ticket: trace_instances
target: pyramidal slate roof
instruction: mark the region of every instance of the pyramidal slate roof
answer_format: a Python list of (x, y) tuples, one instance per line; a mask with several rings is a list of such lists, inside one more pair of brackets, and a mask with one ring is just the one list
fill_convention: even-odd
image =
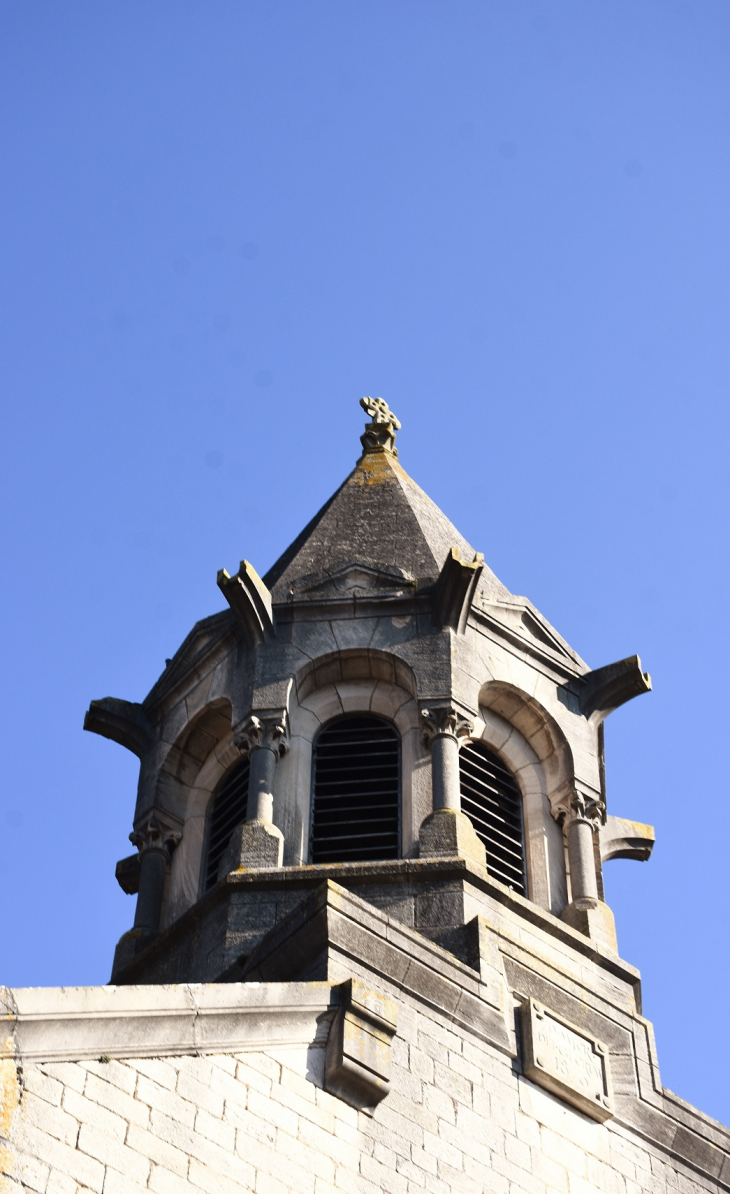
[[(444, 514), (403, 469), (392, 450), (366, 448), (364, 453), (351, 473), (263, 578), (267, 586), (280, 597), (305, 577), (331, 572), (349, 562), (356, 561), (389, 571), (403, 572), (411, 579), (423, 582), (437, 578), (452, 547), (458, 547), (464, 560), (473, 561), (475, 551)], [(509, 592), (485, 565), (480, 586), (483, 592), (505, 595)]]

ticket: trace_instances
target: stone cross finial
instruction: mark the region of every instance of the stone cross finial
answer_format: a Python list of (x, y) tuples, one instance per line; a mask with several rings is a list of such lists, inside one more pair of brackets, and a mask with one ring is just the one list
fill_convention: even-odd
[(359, 403), (371, 420), (366, 426), (364, 435), (360, 437), (364, 453), (388, 451), (397, 457), (397, 450), (395, 446), (395, 432), (400, 429), (401, 425), (399, 421), (382, 398), (362, 397)]

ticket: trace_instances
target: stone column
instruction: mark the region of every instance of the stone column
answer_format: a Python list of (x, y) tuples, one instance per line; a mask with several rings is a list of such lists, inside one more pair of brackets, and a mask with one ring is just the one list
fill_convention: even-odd
[(143, 826), (130, 834), (130, 840), (138, 849), (140, 857), (139, 889), (134, 924), (134, 929), (157, 932), (159, 927), (166, 874), (172, 852), (180, 837), (180, 833), (162, 825), (153, 815)]
[(419, 857), (462, 857), (486, 865), (486, 852), (469, 819), (461, 810), (459, 762), (459, 746), (473, 731), (473, 723), (450, 702), (436, 705), (430, 704), (421, 710), (422, 743), (431, 751), (432, 766), (433, 813), (423, 821), (419, 834)]
[(594, 846), (594, 838), (605, 818), (605, 804), (599, 795), (572, 788), (553, 810), (553, 814), (564, 827), (570, 873), (571, 901), (560, 916), (564, 921), (613, 952), (617, 952), (613, 913), (599, 897)]
[(273, 787), (276, 762), (288, 750), (286, 716), (280, 711), (272, 714), (251, 715), (234, 734), (235, 743), (242, 755), (248, 755), (250, 762), (247, 820), (235, 828), (219, 867), (219, 878), (239, 868), (263, 869), (282, 866), (283, 856), (283, 834), (273, 823)]

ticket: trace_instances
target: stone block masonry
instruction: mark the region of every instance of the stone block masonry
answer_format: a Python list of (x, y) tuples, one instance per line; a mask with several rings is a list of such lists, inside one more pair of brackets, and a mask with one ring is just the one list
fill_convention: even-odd
[[(637, 1117), (633, 1128), (619, 1115), (601, 1124), (520, 1074), (519, 1062), (436, 1011), (400, 993), (397, 1032), (391, 1041), (390, 1091), (374, 1109), (362, 1110), (325, 1089), (325, 1045), (334, 1014), (336, 988), (323, 982), (189, 987), (86, 988), (4, 993), (7, 1036), (2, 1064), (1, 1165), (0, 1191), (42, 1194), (119, 1194), (203, 1192), (222, 1194), (578, 1194), (692, 1194), (730, 1188), (729, 1134), (703, 1117), (704, 1138), (663, 1110), (663, 1141)], [(228, 1042), (222, 1050), (207, 1052), (206, 1040)]]

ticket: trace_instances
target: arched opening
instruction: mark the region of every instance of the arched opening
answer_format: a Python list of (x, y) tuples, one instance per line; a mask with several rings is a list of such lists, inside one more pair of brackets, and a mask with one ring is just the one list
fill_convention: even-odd
[(322, 729), (315, 742), (310, 840), (311, 863), (320, 863), (396, 859), (400, 853), (400, 735), (389, 721), (370, 715), (354, 715), (339, 718)]
[(488, 873), (521, 894), (527, 896), (522, 798), (522, 794), (515, 778), (499, 757), (482, 742), (474, 741), (464, 745), (460, 752), (460, 781), (462, 810), (470, 819), (478, 836), (486, 848)]
[(542, 766), (547, 784), (546, 795), (553, 809), (557, 808), (566, 788), (574, 782), (575, 772), (572, 752), (564, 732), (555, 719), (541, 703), (513, 685), (504, 682), (490, 681), (482, 687), (479, 699), (480, 709), (493, 711), (520, 733), (532, 749)]
[(247, 756), (229, 770), (217, 788), (212, 799), (208, 820), (203, 889), (207, 891), (214, 886), (218, 879), (218, 867), (224, 852), (229, 843), (234, 828), (246, 819), (249, 781), (249, 760)]

